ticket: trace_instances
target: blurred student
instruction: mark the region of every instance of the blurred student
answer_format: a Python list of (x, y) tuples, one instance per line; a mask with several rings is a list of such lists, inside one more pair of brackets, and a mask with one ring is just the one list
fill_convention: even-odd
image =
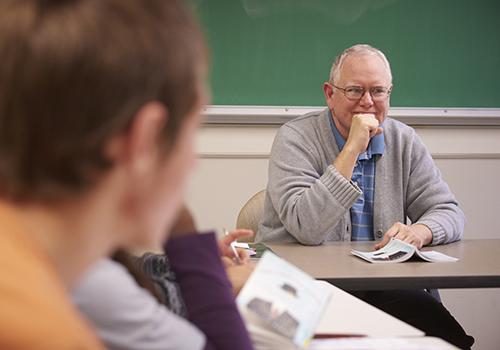
[[(65, 294), (92, 264), (121, 247), (127, 249), (142, 245), (160, 245), (180, 205), (187, 176), (194, 162), (193, 140), (208, 93), (205, 89), (206, 49), (197, 25), (180, 0), (5, 0), (0, 2), (0, 164), (0, 332), (0, 349), (94, 349), (103, 347)], [(248, 350), (251, 346), (233, 299), (220, 259), (214, 235), (183, 235), (170, 242), (167, 248), (187, 305), (191, 325), (206, 321), (214, 315), (203, 313), (213, 296), (217, 298), (219, 309), (218, 323), (224, 325), (229, 341), (238, 341), (238, 348)], [(191, 293), (189, 286), (211, 281), (215, 287), (207, 289), (206, 298), (200, 301), (196, 292)]]
[[(188, 312), (189, 305), (183, 296), (182, 289), (174, 270), (176, 262), (170, 259), (164, 254), (145, 253), (140, 259), (120, 250), (110, 259), (104, 259), (91, 268), (73, 291), (73, 300), (81, 311), (92, 323), (108, 349), (202, 349), (207, 342), (217, 349), (231, 349), (240, 345), (231, 340), (235, 338), (231, 330), (217, 322), (220, 306), (217, 295), (212, 295), (209, 307), (203, 311), (214, 315), (205, 323), (199, 323), (194, 328), (188, 321), (191, 316)], [(230, 247), (231, 242), (240, 237), (247, 237), (253, 233), (249, 230), (236, 230), (219, 240), (218, 244), (234, 294), (239, 291), (253, 270), (253, 265), (248, 263), (237, 265), (232, 262), (234, 257)], [(194, 221), (188, 210), (184, 206), (179, 214), (175, 223), (170, 232), (171, 237), (188, 234), (197, 230)], [(207, 289), (213, 288), (213, 281), (205, 281), (204, 284), (190, 285), (189, 293), (198, 292), (198, 299), (207, 298)], [(249, 257), (239, 252), (241, 259), (246, 263)]]

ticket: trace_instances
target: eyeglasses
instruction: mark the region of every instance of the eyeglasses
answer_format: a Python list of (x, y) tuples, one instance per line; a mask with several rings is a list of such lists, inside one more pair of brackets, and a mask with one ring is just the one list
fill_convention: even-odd
[[(332, 86), (342, 91), (348, 100), (360, 100), (365, 94), (367, 90), (361, 87), (357, 86), (350, 86), (343, 88), (336, 86), (333, 83)], [(389, 88), (378, 86), (380, 87), (373, 87), (368, 90), (373, 101), (383, 101), (388, 98), (393, 88)]]

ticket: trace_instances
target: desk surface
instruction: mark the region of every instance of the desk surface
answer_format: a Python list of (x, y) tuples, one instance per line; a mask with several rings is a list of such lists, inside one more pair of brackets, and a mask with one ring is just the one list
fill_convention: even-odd
[(425, 334), (418, 329), (397, 319), (390, 315), (334, 286), (323, 281), (315, 281), (318, 285), (333, 292), (329, 303), (317, 328), (315, 333), (324, 334), (333, 334), (360, 335), (376, 337), (420, 337)]
[(416, 261), (407, 261), (403, 263), (385, 264), (372, 264), (350, 254), (351, 249), (366, 251), (372, 251), (374, 242), (332, 242), (319, 246), (305, 246), (294, 243), (266, 243), (276, 254), (295, 265), (317, 279), (326, 281), (346, 290), (418, 289), (431, 288), (487, 288), (500, 287), (500, 239), (482, 239), (480, 240), (466, 240), (446, 245), (431, 247), (426, 247), (422, 250), (435, 250), (459, 258), (459, 261), (451, 263), (432, 263)]

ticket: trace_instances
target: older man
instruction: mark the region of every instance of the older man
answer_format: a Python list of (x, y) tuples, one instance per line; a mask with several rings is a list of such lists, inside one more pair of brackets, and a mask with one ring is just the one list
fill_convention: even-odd
[[(392, 76), (389, 62), (381, 51), (368, 45), (355, 45), (338, 56), (332, 67), (329, 81), (324, 84), (323, 89), (328, 109), (321, 112), (308, 114), (282, 125), (273, 144), (264, 214), (257, 237), (261, 241), (293, 241), (308, 245), (318, 245), (328, 241), (353, 240), (378, 241), (374, 248), (384, 246), (392, 236), (419, 247), (447, 243), (462, 239), (464, 224), (464, 215), (425, 147), (413, 129), (397, 121), (387, 118), (392, 87)], [(386, 291), (357, 293), (359, 297), (412, 324), (429, 334), (439, 336), (463, 348), (471, 347), (473, 341), (440, 303), (425, 291)]]

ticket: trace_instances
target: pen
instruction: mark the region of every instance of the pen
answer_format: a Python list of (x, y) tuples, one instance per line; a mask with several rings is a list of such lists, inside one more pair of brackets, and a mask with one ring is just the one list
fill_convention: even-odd
[[(241, 264), (241, 261), (237, 251), (233, 243), (234, 243), (234, 241), (230, 243), (230, 246), (234, 256), (234, 259), (238, 265)], [(230, 233), (224, 228), (223, 230), (225, 235), (227, 236)]]

